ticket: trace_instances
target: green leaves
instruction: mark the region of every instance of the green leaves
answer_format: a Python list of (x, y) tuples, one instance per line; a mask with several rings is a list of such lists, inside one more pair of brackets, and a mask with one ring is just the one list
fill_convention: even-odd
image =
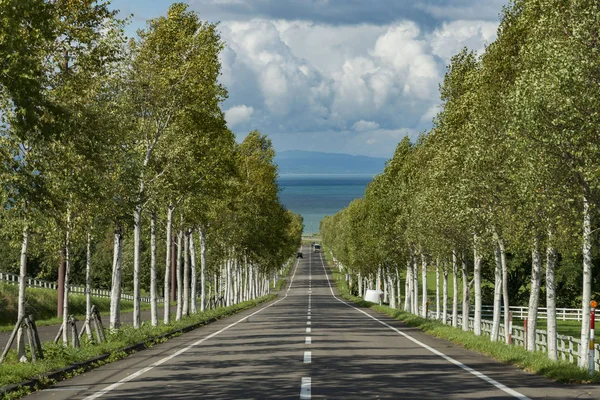
[(216, 242), (209, 241), (210, 250), (228, 245), (264, 264), (264, 268), (278, 267), (298, 248), (302, 228), (301, 217), (285, 210), (278, 200), (277, 171), (273, 161), (274, 151), (269, 140), (257, 131), (250, 134), (244, 145), (236, 146), (233, 132), (228, 129), (220, 105), (228, 94), (218, 80), (221, 68), (219, 54), (224, 46), (216, 25), (202, 20), (183, 3), (173, 3), (166, 15), (149, 21), (136, 37), (127, 44), (123, 32), (124, 23), (104, 0), (0, 0), (0, 201), (2, 205), (0, 217), (3, 238), (19, 242), (24, 217), (31, 226), (33, 252), (39, 251), (51, 261), (63, 245), (67, 211), (71, 217), (71, 234), (74, 250), (83, 244), (89, 230), (103, 236), (109, 226), (129, 227), (136, 206), (164, 212), (169, 204), (176, 206), (177, 221), (182, 221), (186, 229), (202, 226)]
[(452, 58), (440, 90), (442, 106), (431, 131), (423, 134), (413, 146), (405, 138), (383, 172), (367, 189), (364, 201), (354, 203), (321, 224), (326, 243), (343, 263), (362, 271), (367, 261), (403, 265), (410, 250), (422, 248), (443, 258), (454, 248), (464, 249), (470, 246), (470, 238), (476, 232), (485, 253), (494, 249), (493, 231), (503, 236), (511, 253), (528, 253), (535, 237), (545, 238), (549, 230), (554, 233), (553, 242), (561, 252), (581, 254), (582, 197), (600, 199), (600, 136), (597, 131), (600, 124), (600, 44), (599, 3), (590, 0), (574, 2), (557, 0), (514, 1), (503, 9), (497, 38), (479, 58), (466, 48)]

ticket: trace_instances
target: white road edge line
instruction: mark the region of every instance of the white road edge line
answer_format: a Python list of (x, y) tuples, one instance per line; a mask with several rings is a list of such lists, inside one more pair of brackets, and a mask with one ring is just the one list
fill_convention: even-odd
[(523, 400), (531, 400), (530, 398), (517, 391), (514, 390), (480, 372), (441, 352), (423, 343), (409, 335), (382, 321), (362, 310), (349, 304), (335, 296), (321, 254), (320, 253), (321, 262), (332, 296), (340, 302), (362, 313), (372, 319), (389, 328), (407, 339), (433, 353), (443, 358), (449, 362), (457, 366), (479, 378), (489, 383), (497, 388), (514, 397)]
[(305, 400), (311, 399), (311, 378), (309, 377), (303, 377), (301, 382), (301, 386), (300, 399)]
[(99, 391), (83, 399), (84, 400), (94, 400), (108, 393), (122, 385), (140, 376), (158, 366), (178, 356), (209, 339), (214, 337), (245, 320), (286, 299), (291, 288), (299, 263), (298, 259), (288, 288), (285, 295), (282, 299), (276, 301), (247, 316), (242, 318), (235, 322), (201, 339), (154, 363), (149, 366), (139, 370), (115, 383), (110, 385)]

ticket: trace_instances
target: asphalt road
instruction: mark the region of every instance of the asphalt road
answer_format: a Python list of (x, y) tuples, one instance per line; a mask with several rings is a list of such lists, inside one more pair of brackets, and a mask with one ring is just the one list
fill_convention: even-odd
[(290, 287), (279, 299), (262, 306), (219, 321), (117, 362), (109, 364), (30, 396), (34, 399), (192, 399), (413, 399), (563, 399), (600, 398), (600, 389), (596, 386), (572, 386), (560, 385), (469, 351), (445, 341), (431, 337), (398, 321), (369, 310), (359, 310), (338, 299), (324, 267), (321, 253), (311, 253), (305, 248), (305, 257), (297, 263)]

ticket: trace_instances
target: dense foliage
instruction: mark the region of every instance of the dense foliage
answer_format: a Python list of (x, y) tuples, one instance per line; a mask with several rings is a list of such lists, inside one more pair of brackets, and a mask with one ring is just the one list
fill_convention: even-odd
[[(272, 279), (301, 244), (302, 218), (286, 210), (279, 201), (274, 149), (268, 137), (254, 130), (239, 145), (226, 125), (221, 105), (228, 93), (218, 80), (221, 69), (219, 55), (224, 46), (215, 24), (203, 21), (183, 3), (172, 4), (166, 15), (147, 21), (147, 26), (131, 39), (124, 37), (124, 24), (105, 0), (0, 0), (0, 203), (0, 270), (20, 273), (19, 318), (27, 312), (23, 277), (28, 276), (65, 281), (64, 315), (69, 314), (68, 285), (74, 282), (112, 290), (110, 326), (119, 329), (120, 294), (122, 290), (134, 293), (134, 327), (140, 327), (139, 300), (143, 292), (152, 296), (152, 324), (157, 325), (157, 298), (177, 285), (178, 318), (196, 310), (196, 298), (204, 311), (209, 296), (230, 305), (265, 294)], [(165, 307), (165, 324), (171, 319)]]
[[(489, 45), (480, 57), (465, 48), (453, 57), (440, 90), (442, 104), (432, 129), (412, 144), (407, 138), (400, 143), (384, 171), (367, 188), (365, 196), (337, 214), (322, 221), (321, 230), (325, 243), (358, 284), (357, 291), (362, 291), (362, 278), (371, 283), (383, 280), (389, 292), (394, 290), (397, 273), (406, 269), (406, 292), (405, 309), (417, 312), (418, 293), (417, 266), (419, 259), (425, 272), (427, 265), (435, 265), (438, 274), (444, 273), (446, 287), (449, 270), (455, 281), (462, 269), (463, 310), (471, 305), (470, 296), (474, 297), (476, 334), (480, 333), (481, 303), (493, 304), (497, 312), (494, 318), (496, 340), (502, 298), (503, 306), (529, 304), (529, 331), (534, 333), (540, 293), (545, 293), (550, 316), (548, 328), (552, 344), (552, 316), (556, 305), (581, 307), (584, 315), (589, 315), (589, 301), (600, 294), (597, 283), (600, 277), (593, 267), (599, 262), (596, 232), (600, 183), (600, 86), (598, 79), (600, 68), (600, 3), (590, 0), (515, 0), (503, 10), (497, 40)], [(587, 366), (589, 319), (583, 319), (580, 365)], [(455, 319), (458, 285), (454, 285), (453, 315)], [(549, 344), (550, 357), (557, 356)], [(534, 336), (527, 345), (536, 346)]]

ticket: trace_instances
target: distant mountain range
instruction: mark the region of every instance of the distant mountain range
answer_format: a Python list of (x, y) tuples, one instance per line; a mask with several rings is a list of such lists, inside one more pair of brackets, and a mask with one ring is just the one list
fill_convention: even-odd
[(377, 174), (382, 173), (385, 165), (386, 159), (382, 158), (335, 153), (314, 152), (310, 151), (291, 150), (276, 153), (275, 162), (279, 165), (279, 174)]

